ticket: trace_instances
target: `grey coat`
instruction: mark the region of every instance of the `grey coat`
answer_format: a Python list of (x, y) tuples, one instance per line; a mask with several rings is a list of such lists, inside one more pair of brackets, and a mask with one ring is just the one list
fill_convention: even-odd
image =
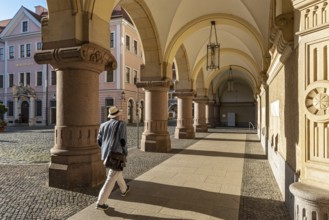
[[(128, 154), (127, 147), (127, 145), (123, 146), (121, 146), (120, 140), (122, 140), (123, 139), (126, 144), (127, 141), (126, 124), (124, 121), (122, 121), (114, 119), (110, 119), (110, 120), (101, 124), (99, 130), (97, 138), (98, 144), (100, 146), (101, 150), (101, 159), (104, 161), (111, 150), (113, 151), (122, 153), (126, 155)], [(117, 132), (116, 137), (114, 137), (116, 127), (118, 129)], [(111, 148), (112, 145), (112, 150)]]

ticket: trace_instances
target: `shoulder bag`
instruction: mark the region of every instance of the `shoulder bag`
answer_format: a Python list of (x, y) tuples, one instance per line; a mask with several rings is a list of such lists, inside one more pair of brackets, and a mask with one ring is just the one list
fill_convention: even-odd
[[(114, 138), (111, 148), (111, 150), (108, 155), (105, 161), (105, 167), (118, 171), (122, 171), (123, 169), (126, 165), (127, 159), (126, 161), (126, 156), (122, 153), (113, 151), (113, 146), (117, 137), (117, 132), (121, 122), (119, 120), (119, 122), (115, 129)], [(122, 147), (124, 147), (123, 145)], [(121, 144), (121, 141), (120, 142)]]

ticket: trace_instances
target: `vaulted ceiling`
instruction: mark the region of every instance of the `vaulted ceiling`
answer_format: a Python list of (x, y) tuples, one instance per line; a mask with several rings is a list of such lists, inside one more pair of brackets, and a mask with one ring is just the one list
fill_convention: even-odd
[[(257, 1), (253, 0), (181, 0), (123, 0), (116, 2), (125, 8), (136, 24), (137, 28), (143, 24), (145, 27), (145, 22), (142, 13), (146, 13), (150, 20), (150, 27), (154, 28), (154, 34), (157, 39), (159, 58), (162, 62), (173, 63), (179, 51), (184, 48), (187, 67), (182, 71), (190, 76), (181, 76), (178, 67), (178, 80), (186, 78), (196, 80), (199, 74), (203, 74), (205, 89), (212, 85), (217, 89), (227, 78), (229, 66), (234, 70), (234, 76), (250, 86), (255, 93), (260, 83), (258, 75), (262, 70), (266, 69), (268, 64), (266, 60), (268, 56), (269, 41), (271, 18), (271, 9), (273, 2), (270, 0)], [(221, 46), (221, 54), (220, 69), (215, 71), (206, 71), (206, 46), (209, 40), (211, 21), (216, 21), (216, 28), (219, 42)], [(144, 12), (138, 8), (140, 7), (144, 8)], [(171, 74), (167, 73), (168, 78)]]
[[(196, 80), (202, 78), (205, 91), (217, 91), (227, 79), (228, 71), (231, 65), (234, 72), (234, 77), (250, 87), (255, 95), (260, 86), (260, 73), (268, 68), (271, 30), (274, 18), (278, 13), (285, 13), (288, 5), (292, 4), (290, 0), (184, 0), (76, 0), (67, 1), (47, 0), (49, 11), (49, 21), (44, 29), (48, 34), (44, 36), (45, 48), (51, 48), (53, 44), (46, 44), (47, 41), (53, 42), (65, 39), (75, 39), (67, 42), (91, 42), (108, 48), (109, 30), (105, 30), (113, 10), (118, 5), (122, 6), (129, 14), (139, 32), (143, 47), (145, 59), (145, 68), (142, 72), (142, 80), (159, 80), (172, 77), (172, 63), (179, 64), (177, 68), (179, 85), (184, 85), (179, 89), (196, 89), (197, 85)], [(206, 48), (209, 38), (211, 21), (215, 21), (218, 39), (221, 46), (220, 69), (215, 71), (207, 71), (206, 66)], [(74, 26), (78, 19), (84, 22), (81, 30), (69, 28)], [(59, 28), (63, 29), (61, 33), (55, 31)], [(88, 15), (89, 21), (82, 17)], [(189, 85), (191, 88), (183, 88)]]

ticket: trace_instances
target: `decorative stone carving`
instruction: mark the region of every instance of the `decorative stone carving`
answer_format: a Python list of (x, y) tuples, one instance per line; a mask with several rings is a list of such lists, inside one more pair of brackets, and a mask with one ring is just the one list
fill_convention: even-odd
[[(294, 218), (295, 220), (314, 219), (328, 219), (329, 211), (329, 191), (322, 189), (306, 184), (299, 182), (297, 182), (290, 185), (290, 192), (294, 195), (295, 199)], [(316, 218), (317, 215), (320, 218)]]
[[(329, 18), (329, 11), (328, 2), (326, 1), (314, 1), (311, 5), (309, 1), (294, 1), (297, 3), (294, 3), (294, 7), (300, 10), (301, 19), (300, 26), (300, 31), (305, 32), (312, 32), (317, 28), (322, 29), (327, 28), (329, 21), (328, 16)], [(301, 34), (305, 34), (307, 33), (303, 33)]]
[(35, 53), (34, 57), (35, 61), (39, 64), (44, 64), (49, 63), (55, 67), (59, 67), (59, 68), (67, 66), (74, 66), (75, 62), (83, 62), (88, 64), (100, 66), (100, 72), (106, 68), (107, 69), (111, 68), (116, 70), (117, 66), (116, 60), (110, 51), (96, 45), (88, 43), (90, 44), (84, 44), (80, 46), (74, 47), (63, 48), (47, 50), (40, 51)]
[(329, 94), (328, 96), (329, 88), (329, 82), (327, 81), (317, 81), (315, 82), (310, 84), (307, 88), (305, 92), (305, 102), (306, 114), (308, 117), (316, 122), (324, 122), (329, 121), (329, 111), (327, 111), (329, 106)]
[(33, 88), (32, 89), (29, 85), (25, 86), (21, 85), (23, 84), (18, 85), (20, 86), (14, 85), (12, 89), (13, 95), (14, 96), (16, 97), (24, 95), (26, 96), (30, 96), (34, 97), (35, 96), (35, 92)]

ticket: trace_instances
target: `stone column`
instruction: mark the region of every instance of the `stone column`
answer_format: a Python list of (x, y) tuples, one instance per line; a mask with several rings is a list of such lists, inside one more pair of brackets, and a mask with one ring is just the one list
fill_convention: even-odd
[(14, 104), (13, 109), (14, 107), (14, 120), (18, 119), (18, 97), (14, 97)]
[(142, 135), (141, 144), (141, 150), (147, 152), (166, 152), (170, 151), (171, 147), (171, 143), (167, 125), (168, 121), (168, 98), (167, 94), (170, 85), (170, 81), (147, 81), (142, 82), (138, 82), (137, 85), (139, 88), (143, 88), (145, 92), (145, 110), (144, 131)]
[(99, 96), (98, 89), (99, 75), (106, 67), (114, 69), (116, 64), (114, 58), (109, 51), (92, 44), (86, 44), (77, 47), (46, 50), (35, 54), (35, 59), (38, 64), (49, 63), (56, 69), (57, 82), (56, 97), (56, 112), (55, 143), (51, 151), (51, 161), (49, 169), (49, 186), (61, 188), (92, 187), (101, 184), (105, 178), (105, 169), (100, 158), (100, 150), (96, 141), (99, 127)]
[(214, 102), (213, 100), (209, 100), (206, 104), (206, 110), (205, 115), (206, 113), (206, 123), (208, 127), (212, 128), (216, 127), (214, 120)]
[(193, 98), (194, 106), (194, 124), (193, 124), (195, 132), (206, 132), (208, 131), (208, 127), (206, 123), (205, 112), (205, 105), (208, 101), (208, 98), (204, 97), (198, 97), (194, 99)]
[(195, 137), (195, 133), (193, 125), (192, 106), (192, 100), (195, 94), (191, 91), (188, 92), (176, 92), (172, 95), (177, 96), (177, 124), (175, 130), (175, 138), (178, 139), (194, 139)]
[(30, 98), (29, 111), (29, 126), (31, 126), (35, 125), (35, 98), (31, 96)]
[(215, 127), (219, 125), (220, 119), (219, 121), (220, 115), (220, 111), (219, 113), (220, 107), (219, 109), (220, 105), (216, 103), (215, 103), (213, 107), (214, 107), (214, 115)]

